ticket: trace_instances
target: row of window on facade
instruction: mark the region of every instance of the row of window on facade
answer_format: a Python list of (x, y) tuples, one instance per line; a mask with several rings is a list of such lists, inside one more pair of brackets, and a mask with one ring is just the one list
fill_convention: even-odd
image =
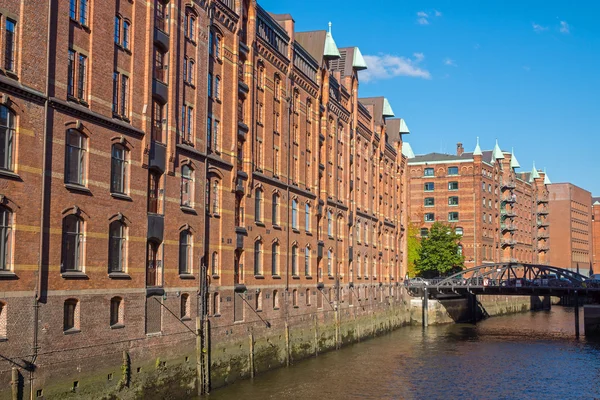
[[(451, 222), (455, 222), (459, 221), (459, 212), (449, 212), (448, 215), (448, 221)], [(427, 222), (435, 222), (435, 213), (425, 213), (424, 216), (424, 221)]]
[[(454, 166), (452, 166), (447, 168), (447, 175), (450, 176), (454, 176), (459, 174), (459, 172), (458, 167)], [(434, 168), (424, 168), (424, 176), (427, 177), (435, 176), (435, 173)]]
[[(424, 183), (424, 191), (428, 192), (433, 191), (435, 190), (435, 186), (434, 182), (428, 182)], [(448, 190), (454, 191), (459, 189), (459, 183), (455, 181), (451, 181), (453, 182), (448, 182)]]
[[(457, 196), (452, 196), (448, 197), (448, 205), (451, 206), (458, 206), (459, 204), (459, 197)], [(424, 206), (427, 207), (431, 207), (435, 206), (435, 198), (431, 197), (428, 197), (424, 198)]]
[[(423, 237), (428, 237), (429, 231), (429, 229), (427, 228), (421, 228), (420, 232), (420, 236)], [(458, 235), (463, 236), (463, 228), (461, 227), (456, 227), (455, 229), (455, 233)]]

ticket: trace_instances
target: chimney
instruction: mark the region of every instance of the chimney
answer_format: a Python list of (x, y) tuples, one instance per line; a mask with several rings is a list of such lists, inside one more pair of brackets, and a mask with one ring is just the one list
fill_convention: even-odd
[(459, 142), (457, 144), (457, 152), (456, 150), (457, 156), (462, 156), (463, 152), (464, 154), (464, 149), (462, 144), (463, 143)]

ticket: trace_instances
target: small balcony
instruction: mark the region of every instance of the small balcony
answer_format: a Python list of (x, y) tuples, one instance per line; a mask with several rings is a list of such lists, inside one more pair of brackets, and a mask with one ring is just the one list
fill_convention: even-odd
[(163, 241), (164, 233), (164, 215), (149, 213), (147, 217), (147, 239), (154, 241), (159, 243)]
[(549, 234), (547, 232), (543, 231), (539, 232), (538, 231), (537, 238), (540, 240), (545, 240), (549, 239)]
[(354, 218), (353, 211), (349, 211), (348, 216), (348, 226), (353, 226), (354, 222)]
[(547, 245), (541, 245), (543, 246), (538, 246), (538, 252), (548, 252), (549, 250), (549, 246)]
[(166, 70), (162, 69), (156, 69), (155, 72), (155, 76), (153, 80), (153, 86), (152, 88), (153, 92), (153, 96), (159, 100), (163, 104), (167, 103), (168, 97), (168, 87), (165, 82), (166, 78)]
[(237, 194), (241, 194), (241, 195), (245, 194), (245, 181), (247, 180), (248, 176), (244, 171), (238, 170), (237, 172), (236, 181), (236, 185), (235, 190)]
[(508, 247), (513, 247), (517, 244), (516, 240), (510, 239), (502, 239), (501, 241), (501, 245), (503, 248)]
[(247, 237), (247, 232), (245, 228), (241, 227), (237, 227), (235, 228), (236, 234), (236, 250), (243, 250), (244, 248), (244, 239), (246, 235)]
[(351, 245), (348, 249), (348, 259), (349, 261), (353, 261), (354, 257), (353, 259), (353, 248)]
[(323, 258), (324, 250), (324, 243), (323, 241), (319, 241), (318, 243), (317, 250), (317, 255), (319, 259)]
[(538, 218), (537, 221), (537, 226), (540, 227), (547, 227), (549, 226), (549, 222), (545, 219), (542, 219)]
[(501, 228), (503, 232), (512, 232), (517, 230), (517, 226), (513, 224), (509, 223), (501, 223)]
[(542, 208), (544, 209), (537, 210), (537, 215), (547, 215), (549, 214), (549, 210), (546, 208)]
[(503, 197), (502, 200), (505, 203), (512, 204), (516, 203), (517, 198), (516, 195), (512, 194), (510, 194)]
[(540, 195), (536, 200), (538, 204), (544, 204), (549, 202), (549, 199), (547, 195)]
[(510, 210), (502, 209), (500, 212), (501, 216), (505, 218), (512, 218), (516, 217), (516, 213), (512, 210)]
[(501, 190), (512, 190), (516, 188), (516, 182), (514, 181), (511, 180), (501, 183)]
[(164, 144), (154, 141), (152, 141), (150, 149), (149, 160), (149, 168), (153, 168), (158, 170), (162, 173), (164, 173), (166, 168), (166, 147)]

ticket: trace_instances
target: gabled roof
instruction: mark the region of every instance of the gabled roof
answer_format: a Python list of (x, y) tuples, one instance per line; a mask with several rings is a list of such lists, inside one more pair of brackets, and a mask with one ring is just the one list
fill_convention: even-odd
[(358, 47), (348, 47), (344, 48), (340, 48), (339, 51), (341, 56), (339, 59), (333, 60), (329, 63), (331, 70), (338, 71), (341, 73), (341, 76), (351, 76), (355, 70), (356, 71), (367, 69), (366, 63)]
[(547, 173), (545, 173), (544, 182), (545, 185), (548, 185), (552, 183)]
[(594, 206), (599, 205), (600, 207), (600, 197), (592, 197), (592, 203)]
[(529, 182), (533, 182), (535, 178), (536, 179), (540, 178), (539, 172), (537, 170), (535, 166), (535, 162), (534, 161), (531, 173), (529, 178)]
[(373, 115), (376, 125), (381, 125), (383, 122), (383, 118), (388, 118), (394, 116), (393, 111), (389, 103), (385, 97), (381, 96), (382, 97), (359, 98), (359, 102), (366, 106), (373, 106)]
[(477, 143), (474, 151), (473, 152), (473, 156), (481, 156), (482, 154), (482, 152), (479, 143), (479, 137), (477, 137)]
[(459, 161), (464, 159), (468, 159), (468, 158), (461, 156), (447, 154), (439, 153), (431, 153), (423, 155), (416, 155), (412, 161), (411, 159), (411, 163), (435, 162), (446, 161)]
[(408, 142), (403, 142), (402, 145), (402, 154), (409, 159), (415, 158), (415, 155), (412, 149), (412, 148)]
[(323, 62), (324, 47), (325, 45), (325, 40), (327, 32), (323, 30), (318, 31), (300, 32), (295, 33), (295, 39), (321, 66)]
[(337, 59), (341, 57), (340, 53), (334, 40), (331, 31), (332, 24), (333, 23), (329, 22), (329, 29), (326, 35), (324, 50), (323, 55), (326, 59)]
[(498, 140), (496, 140), (496, 142), (495, 147), (494, 147), (492, 156), (493, 158), (491, 161), (493, 162), (499, 159), (503, 159), (505, 158), (503, 153), (498, 144)]
[(410, 134), (410, 131), (407, 126), (404, 119), (400, 119), (401, 123), (400, 124), (400, 134)]

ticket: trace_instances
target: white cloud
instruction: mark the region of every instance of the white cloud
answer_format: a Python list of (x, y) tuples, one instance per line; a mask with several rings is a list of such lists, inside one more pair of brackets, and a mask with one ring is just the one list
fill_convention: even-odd
[(537, 33), (540, 33), (544, 31), (548, 30), (548, 27), (543, 26), (536, 23), (532, 23), (533, 30)]
[(421, 25), (429, 25), (431, 17), (441, 17), (442, 13), (438, 10), (434, 10), (431, 12), (420, 11), (415, 14), (418, 16), (417, 23)]
[(436, 17), (441, 17), (442, 15), (442, 13), (440, 11), (436, 10), (434, 10), (434, 13)]
[(423, 11), (419, 11), (421, 12), (417, 12), (417, 16), (419, 17), (428, 18), (429, 15), (425, 12)]
[(570, 28), (569, 24), (565, 21), (560, 21), (560, 32), (564, 34), (569, 34), (570, 32)]
[(443, 61), (444, 65), (449, 66), (457, 67), (455, 61), (447, 57)]
[(412, 58), (388, 54), (370, 55), (365, 55), (364, 58), (369, 67), (368, 69), (360, 72), (360, 78), (365, 82), (380, 80), (389, 79), (399, 76), (403, 76), (426, 79), (431, 79), (431, 75), (429, 71), (419, 66), (419, 63), (425, 58), (422, 53), (414, 53)]
[(428, 25), (429, 23), (428, 19), (424, 18), (419, 18), (417, 21), (418, 24), (423, 25)]

